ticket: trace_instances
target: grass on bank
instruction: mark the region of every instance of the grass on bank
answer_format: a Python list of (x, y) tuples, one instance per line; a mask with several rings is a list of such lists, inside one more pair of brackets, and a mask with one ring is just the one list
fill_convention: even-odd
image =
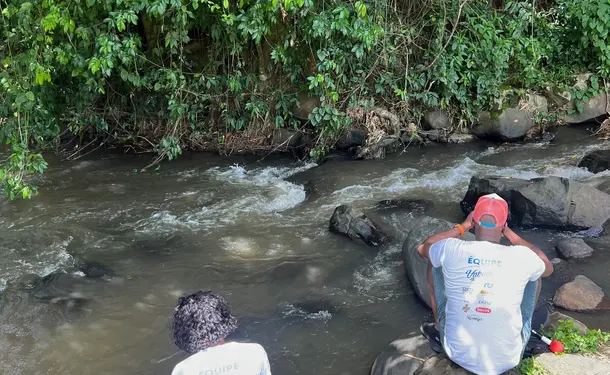
[[(598, 352), (602, 345), (610, 341), (610, 333), (603, 332), (599, 329), (595, 330), (587, 329), (585, 335), (580, 334), (573, 321), (568, 320), (566, 321), (561, 321), (557, 329), (552, 332), (545, 332), (546, 336), (558, 341), (564, 345), (565, 349), (564, 354), (576, 353), (585, 354)], [(546, 375), (548, 374), (542, 366), (536, 362), (535, 358), (530, 358), (522, 361), (517, 369), (521, 375)]]

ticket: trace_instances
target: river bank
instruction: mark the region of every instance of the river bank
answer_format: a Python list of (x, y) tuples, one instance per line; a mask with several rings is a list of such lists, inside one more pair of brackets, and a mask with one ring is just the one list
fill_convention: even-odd
[[(595, 176), (576, 165), (588, 151), (610, 146), (582, 128), (559, 128), (553, 142), (500, 145), (482, 142), (452, 145), (440, 144), (409, 148), (402, 154), (388, 155), (385, 160), (354, 161), (334, 158), (320, 164), (300, 163), (276, 155), (259, 163), (258, 158), (194, 154), (163, 165), (157, 172), (133, 173), (146, 163), (142, 157), (115, 154), (91, 155), (79, 160), (54, 162), (39, 183), (41, 194), (33, 200), (0, 203), (0, 226), (5, 233), (0, 264), (6, 290), (0, 295), (0, 320), (3, 325), (0, 360), (0, 372), (81, 374), (118, 373), (169, 373), (174, 364), (183, 358), (172, 345), (168, 335), (169, 317), (178, 295), (200, 289), (212, 289), (227, 296), (241, 322), (238, 338), (260, 342), (268, 351), (274, 372), (289, 374), (366, 374), (378, 353), (401, 332), (416, 331), (428, 311), (419, 301), (406, 280), (400, 254), (402, 236), (416, 224), (412, 216), (399, 209), (375, 210), (378, 201), (408, 196), (434, 202), (428, 214), (455, 222), (463, 217), (459, 204), (473, 175), (490, 173), (522, 178), (557, 175), (592, 183), (608, 174)], [(377, 250), (329, 232), (328, 223), (335, 207), (348, 203), (384, 221), (395, 236), (395, 241)], [(15, 287), (15, 281), (30, 272), (41, 276), (55, 272), (69, 272), (52, 285), (55, 295), (78, 297), (86, 303), (69, 308)], [(593, 258), (569, 262), (606, 291), (610, 290), (610, 281), (606, 276), (610, 255), (600, 247)], [(533, 229), (522, 231), (523, 236), (552, 254), (556, 242), (565, 235), (550, 231)], [(98, 262), (113, 270), (113, 277), (85, 277), (72, 266), (76, 258)], [(591, 328), (610, 329), (605, 313), (582, 313), (573, 315)], [(558, 285), (547, 284), (542, 292), (548, 300)]]

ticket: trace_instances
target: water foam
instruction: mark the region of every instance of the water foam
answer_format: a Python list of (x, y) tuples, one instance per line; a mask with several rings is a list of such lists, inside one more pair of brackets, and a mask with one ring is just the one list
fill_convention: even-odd
[[(295, 207), (303, 202), (307, 198), (304, 186), (284, 180), (292, 175), (315, 167), (316, 163), (308, 163), (293, 167), (283, 166), (279, 167), (273, 166), (248, 170), (244, 166), (234, 165), (227, 168), (214, 167), (206, 170), (206, 174), (219, 183), (220, 190), (213, 192), (201, 192), (203, 199), (197, 199), (198, 204), (203, 205), (196, 209), (182, 213), (178, 213), (167, 210), (157, 211), (149, 217), (136, 223), (136, 230), (145, 232), (166, 231), (181, 227), (193, 230), (204, 228), (210, 229), (233, 223), (245, 214), (272, 214), (279, 213)], [(166, 200), (175, 200), (177, 196), (168, 196)], [(227, 197), (227, 192), (233, 193)]]
[(23, 275), (32, 274), (43, 277), (57, 271), (62, 270), (73, 265), (74, 261), (72, 257), (67, 251), (67, 247), (73, 238), (69, 237), (68, 239), (61, 241), (57, 241), (41, 250), (36, 249), (30, 254), (30, 249), (24, 249), (25, 251), (13, 248), (9, 249), (3, 249), (3, 256), (6, 261), (2, 263), (7, 267), (0, 268), (0, 272), (2, 272), (3, 277), (0, 281), (0, 291), (4, 290), (8, 282), (12, 281)]

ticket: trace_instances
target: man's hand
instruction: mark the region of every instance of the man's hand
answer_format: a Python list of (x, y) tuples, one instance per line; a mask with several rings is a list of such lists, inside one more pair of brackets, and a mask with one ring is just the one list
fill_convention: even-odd
[(471, 212), (461, 225), (464, 229), (466, 233), (467, 232), (472, 228), (473, 224), (473, 212)]
[(504, 235), (511, 244), (515, 246), (524, 246), (530, 248), (533, 252), (537, 254), (540, 259), (544, 262), (545, 266), (545, 270), (541, 277), (547, 277), (551, 275), (554, 270), (554, 268), (552, 264), (544, 253), (534, 245), (523, 239), (513, 231), (506, 225), (504, 226), (503, 233)]

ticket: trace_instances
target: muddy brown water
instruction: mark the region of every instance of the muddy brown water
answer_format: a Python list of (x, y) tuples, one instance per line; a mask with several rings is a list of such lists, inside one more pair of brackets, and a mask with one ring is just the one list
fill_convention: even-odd
[[(372, 209), (379, 200), (402, 197), (433, 200), (432, 215), (456, 221), (463, 219), (459, 205), (472, 175), (489, 173), (524, 178), (558, 175), (593, 183), (609, 176), (594, 176), (575, 165), (588, 150), (610, 147), (610, 143), (591, 138), (585, 130), (563, 128), (551, 144), (497, 146), (481, 143), (414, 148), (380, 161), (330, 161), (320, 165), (298, 163), (279, 157), (264, 159), (191, 155), (163, 165), (159, 172), (133, 173), (148, 160), (126, 155), (98, 155), (75, 161), (62, 161), (51, 156), (51, 167), (39, 183), (41, 195), (30, 201), (0, 202), (0, 272), (0, 286), (5, 289), (0, 298), (0, 374), (169, 374), (176, 363), (185, 357), (171, 343), (168, 330), (173, 306), (179, 296), (201, 289), (212, 289), (227, 297), (241, 323), (236, 339), (260, 342), (268, 350), (274, 374), (366, 375), (377, 353), (401, 333), (416, 331), (428, 312), (417, 300), (405, 278), (399, 254), (401, 240), (418, 218), (398, 209), (380, 212)], [(369, 248), (328, 232), (328, 220), (336, 206), (347, 202), (368, 211), (398, 238), (394, 243), (380, 250)], [(45, 275), (60, 271), (70, 272), (57, 287), (83, 303), (68, 305), (40, 300), (10, 285), (27, 274)], [(570, 264), (610, 292), (610, 244), (599, 239), (591, 242), (597, 250), (595, 257)], [(71, 269), (75, 257), (96, 261), (114, 270), (115, 278), (89, 279)], [(554, 242), (571, 234), (533, 229), (522, 234), (554, 257)], [(609, 314), (578, 314), (590, 327), (610, 329)], [(542, 297), (547, 299), (560, 281), (548, 281)]]

